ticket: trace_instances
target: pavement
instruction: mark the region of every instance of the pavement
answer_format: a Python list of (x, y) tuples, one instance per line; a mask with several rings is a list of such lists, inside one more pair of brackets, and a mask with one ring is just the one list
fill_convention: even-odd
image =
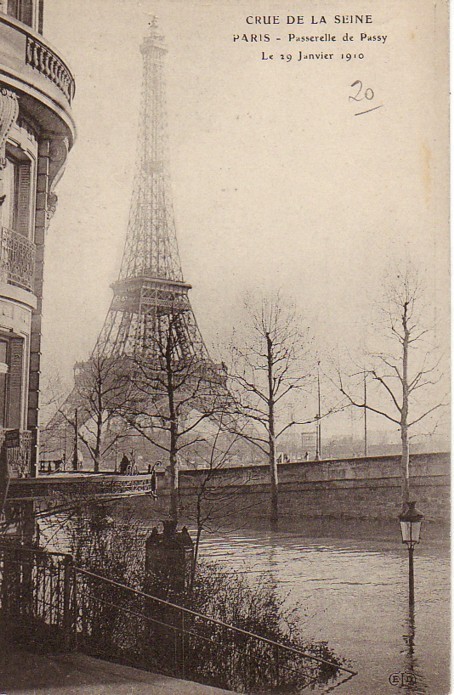
[(221, 695), (227, 691), (203, 685), (193, 682), (176, 679), (121, 665), (108, 662), (77, 653), (68, 653), (51, 655), (33, 653), (5, 644), (0, 639), (0, 695), (87, 695)]

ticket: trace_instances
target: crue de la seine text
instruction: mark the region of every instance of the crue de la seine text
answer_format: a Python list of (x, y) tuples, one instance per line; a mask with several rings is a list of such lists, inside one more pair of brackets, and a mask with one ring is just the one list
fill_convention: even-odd
[(332, 17), (321, 15), (286, 15), (284, 18), (279, 15), (250, 15), (246, 16), (246, 23), (250, 25), (276, 25), (285, 24), (289, 25), (298, 24), (296, 25), (310, 24), (314, 25), (319, 24), (327, 24), (331, 22), (335, 24), (373, 24), (373, 18), (371, 14), (347, 15), (337, 14)]

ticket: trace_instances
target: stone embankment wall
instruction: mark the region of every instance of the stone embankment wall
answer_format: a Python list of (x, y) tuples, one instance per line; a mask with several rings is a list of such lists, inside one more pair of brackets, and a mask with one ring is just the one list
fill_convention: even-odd
[[(374, 457), (279, 464), (279, 504), (280, 516), (290, 518), (319, 517), (375, 519), (395, 519), (401, 508), (400, 459), (397, 455)], [(242, 468), (228, 468), (216, 471), (210, 476), (203, 499), (204, 510), (210, 510), (218, 518), (224, 514), (229, 518), (234, 515), (267, 518), (269, 506), (269, 493), (268, 470), (266, 466), (250, 466)], [(428, 520), (448, 520), (450, 507), (450, 455), (446, 453), (414, 454), (410, 462), (411, 496)], [(199, 491), (207, 476), (206, 470), (180, 472), (180, 496), (182, 513), (193, 517)], [(158, 509), (166, 510), (168, 506), (165, 478), (161, 478)]]

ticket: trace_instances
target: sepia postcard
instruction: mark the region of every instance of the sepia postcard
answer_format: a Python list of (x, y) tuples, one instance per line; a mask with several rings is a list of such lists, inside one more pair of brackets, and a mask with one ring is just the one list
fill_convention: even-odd
[(270, 693), (408, 694), (447, 695), (450, 691), (450, 465), (449, 10), (447, 0), (314, 0), (304, 4), (264, 0), (0, 0), (0, 693)]

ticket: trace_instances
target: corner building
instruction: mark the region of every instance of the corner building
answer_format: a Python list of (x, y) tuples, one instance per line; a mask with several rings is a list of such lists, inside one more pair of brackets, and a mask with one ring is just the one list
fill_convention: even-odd
[(71, 104), (75, 90), (75, 82), (70, 70), (57, 51), (48, 44), (42, 36), (44, 0), (0, 0), (0, 434), (2, 441), (2, 463), (7, 462), (11, 477), (35, 476), (40, 438), (38, 434), (44, 251), (46, 231), (58, 200), (54, 190), (63, 172), (68, 152), (74, 143), (75, 129), (71, 111)]

